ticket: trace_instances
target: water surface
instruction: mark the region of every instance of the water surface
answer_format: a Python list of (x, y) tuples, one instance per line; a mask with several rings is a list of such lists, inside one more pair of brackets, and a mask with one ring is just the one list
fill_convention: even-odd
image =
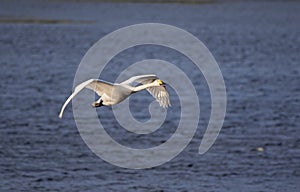
[[(0, 191), (271, 191), (298, 191), (300, 174), (300, 152), (299, 123), (300, 101), (299, 32), (300, 4), (296, 1), (269, 1), (225, 2), (209, 4), (140, 4), (122, 3), (118, 4), (90, 2), (42, 1), (1, 1), (0, 12), (0, 69), (1, 85), (0, 104), (1, 108), (0, 143)], [(215, 57), (221, 68), (227, 88), (228, 106), (224, 126), (215, 144), (205, 155), (198, 155), (197, 151), (208, 122), (210, 107), (209, 91), (202, 75), (187, 58), (169, 50), (156, 47), (139, 47), (127, 50), (112, 60), (101, 77), (109, 81), (115, 79), (123, 68), (141, 59), (154, 58), (164, 59), (177, 65), (190, 77), (200, 97), (201, 115), (197, 133), (187, 148), (173, 160), (161, 166), (145, 170), (133, 170), (120, 168), (105, 162), (92, 153), (81, 138), (76, 127), (70, 105), (61, 121), (57, 116), (61, 106), (72, 89), (73, 79), (78, 65), (85, 52), (99, 39), (110, 32), (124, 26), (145, 22), (158, 22), (174, 25), (189, 31), (205, 43)], [(165, 141), (174, 131), (178, 123), (178, 113), (180, 109), (174, 96), (172, 111), (164, 125), (164, 129), (154, 135), (140, 137), (126, 132), (116, 122), (111, 113), (111, 108), (104, 108), (98, 111), (108, 132), (120, 143), (130, 146), (149, 147)], [(149, 116), (144, 108), (144, 100), (151, 102), (151, 97), (145, 92), (131, 98), (135, 104), (132, 110), (135, 117), (142, 121), (148, 120)]]

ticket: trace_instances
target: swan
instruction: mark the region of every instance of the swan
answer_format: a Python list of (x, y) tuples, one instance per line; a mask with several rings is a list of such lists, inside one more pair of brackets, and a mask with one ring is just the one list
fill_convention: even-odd
[[(79, 92), (85, 88), (90, 89), (96, 92), (96, 94), (100, 96), (98, 100), (92, 103), (92, 107), (111, 106), (120, 103), (132, 94), (141, 91), (145, 89), (154, 97), (161, 107), (166, 108), (172, 105), (170, 103), (169, 95), (166, 89), (165, 83), (154, 74), (148, 75), (142, 75), (134, 76), (123, 82), (119, 83), (113, 83), (107, 82), (103, 80), (97, 79), (90, 79), (76, 86), (73, 93), (68, 98), (63, 105), (59, 114), (59, 118), (62, 118), (63, 113), (67, 105)], [(135, 82), (142, 84), (137, 86), (130, 85)]]

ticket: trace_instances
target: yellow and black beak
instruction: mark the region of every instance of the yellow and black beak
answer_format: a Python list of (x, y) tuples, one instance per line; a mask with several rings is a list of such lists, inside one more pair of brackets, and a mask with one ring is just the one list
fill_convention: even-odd
[(165, 83), (161, 80), (159, 79), (158, 81), (159, 85), (165, 85)]

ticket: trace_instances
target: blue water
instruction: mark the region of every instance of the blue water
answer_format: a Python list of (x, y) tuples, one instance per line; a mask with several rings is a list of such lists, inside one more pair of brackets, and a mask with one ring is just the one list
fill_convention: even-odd
[[(1, 85), (0, 104), (1, 108), (0, 121), (0, 191), (239, 191), (299, 191), (300, 167), (300, 144), (299, 131), (300, 97), (299, 34), (300, 2), (294, 1), (224, 1), (208, 4), (146, 4), (81, 2), (48, 1), (44, 2), (31, 0), (22, 2), (3, 0), (0, 7), (0, 69)], [(60, 107), (72, 90), (73, 80), (77, 67), (86, 51), (101, 37), (121, 27), (143, 22), (157, 22), (169, 24), (185, 29), (204, 42), (219, 63), (225, 80), (228, 98), (226, 118), (220, 134), (212, 148), (205, 155), (199, 155), (197, 151), (208, 121), (210, 106), (209, 92), (205, 80), (189, 61), (181, 55), (155, 47), (141, 47), (125, 51), (111, 62), (119, 64), (112, 70), (108, 67), (102, 78), (113, 81), (125, 65), (147, 58), (160, 58), (174, 63), (190, 76), (194, 84), (200, 97), (201, 115), (197, 133), (187, 148), (174, 159), (160, 166), (144, 170), (133, 170), (116, 167), (104, 161), (91, 152), (78, 133), (70, 106), (66, 109), (63, 120), (57, 118)], [(104, 119), (104, 124), (109, 127), (108, 132), (117, 140), (125, 145), (150, 147), (167, 139), (178, 123), (178, 113), (173, 112), (164, 125), (169, 128), (163, 135), (157, 134), (153, 137), (136, 137), (125, 133), (113, 118)], [(134, 112), (143, 107), (142, 98), (152, 98), (144, 92), (140, 98), (137, 94), (133, 99), (139, 100), (133, 113), (141, 122), (149, 118)], [(106, 108), (98, 113), (110, 113), (110, 109)], [(175, 102), (173, 109), (176, 112), (179, 106)]]

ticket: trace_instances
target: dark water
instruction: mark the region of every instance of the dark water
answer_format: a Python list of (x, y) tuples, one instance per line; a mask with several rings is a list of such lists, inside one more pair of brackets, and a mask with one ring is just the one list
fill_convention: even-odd
[[(1, 85), (0, 104), (1, 108), (0, 143), (0, 191), (299, 191), (300, 167), (300, 139), (299, 135), (300, 91), (300, 66), (299, 62), (300, 42), (300, 3), (296, 1), (257, 1), (186, 5), (180, 4), (118, 4), (87, 2), (76, 2), (68, 3), (57, 1), (0, 1), (0, 45)], [(175, 25), (192, 33), (205, 43), (215, 57), (221, 68), (227, 88), (228, 102), (227, 114), (223, 128), (213, 147), (204, 155), (199, 155), (197, 151), (208, 121), (210, 106), (209, 92), (204, 80), (199, 71), (195, 71), (192, 64), (180, 66), (189, 75), (202, 99), (200, 102), (202, 114), (197, 133), (187, 148), (172, 161), (155, 168), (143, 170), (133, 170), (120, 168), (105, 162), (92, 153), (80, 137), (76, 127), (70, 105), (66, 111), (62, 121), (57, 116), (62, 104), (72, 89), (73, 80), (78, 64), (89, 47), (99, 39), (110, 32), (124, 26), (144, 22), (158, 22)], [(109, 81), (117, 77), (117, 71), (123, 68), (122, 63), (130, 63), (147, 58), (157, 58), (165, 59), (178, 65), (188, 62), (186, 58), (164, 50), (140, 47), (126, 52), (114, 60), (113, 71), (108, 67), (103, 77)], [(152, 146), (168, 138), (157, 135), (143, 140), (133, 140), (123, 132), (113, 118), (109, 118), (103, 123), (111, 127), (108, 131), (115, 139), (128, 145)], [(171, 134), (178, 123), (176, 112), (165, 124)], [(135, 97), (140, 102), (149, 95)], [(138, 112), (135, 116), (141, 120), (149, 117), (140, 116)], [(104, 109), (98, 113), (110, 112), (110, 109)], [(179, 106), (175, 104), (173, 110)], [(137, 105), (136, 110), (142, 108)]]

